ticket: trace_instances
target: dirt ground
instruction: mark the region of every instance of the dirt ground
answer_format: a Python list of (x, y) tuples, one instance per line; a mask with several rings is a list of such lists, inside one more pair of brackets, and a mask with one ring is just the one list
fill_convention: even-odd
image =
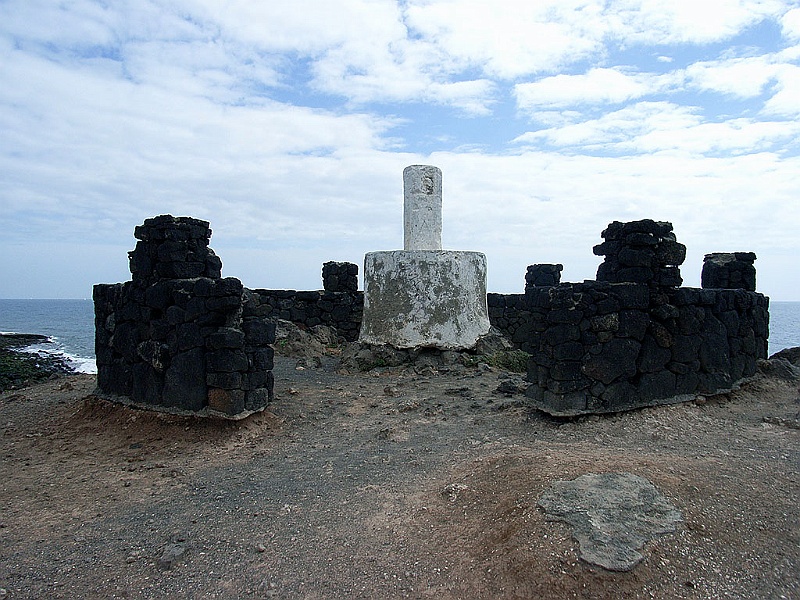
[[(316, 368), (295, 369), (296, 360), (276, 357), (276, 399), (268, 411), (239, 422), (212, 421), (144, 412), (91, 398), (93, 376), (72, 376), (0, 395), (0, 598), (698, 598), (800, 598), (800, 430), (796, 429), (800, 400), (797, 383), (762, 376), (733, 393), (681, 405), (639, 410), (620, 415), (557, 421), (527, 407), (525, 396), (500, 394), (496, 388), (513, 389), (517, 376), (485, 366), (419, 374), (410, 369), (354, 374), (336, 373), (333, 358)], [(631, 472), (649, 479), (684, 515), (677, 532), (658, 538), (645, 549), (646, 559), (629, 573), (612, 573), (581, 561), (567, 524), (545, 520), (536, 500), (555, 480), (613, 471)]]

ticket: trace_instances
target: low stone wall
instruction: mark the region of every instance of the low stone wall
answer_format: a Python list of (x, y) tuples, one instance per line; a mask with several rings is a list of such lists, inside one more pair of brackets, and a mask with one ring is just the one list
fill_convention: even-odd
[(326, 325), (334, 328), (348, 341), (354, 341), (358, 339), (363, 310), (363, 291), (304, 291), (255, 289), (250, 291), (254, 314), (263, 319), (270, 320), (283, 319), (305, 327), (312, 327), (316, 325)]
[[(768, 299), (755, 291), (754, 253), (709, 254), (704, 267), (703, 289), (681, 288), (679, 266), (685, 258), (685, 247), (676, 241), (670, 223), (643, 221), (610, 224), (595, 252), (606, 257), (598, 272), (598, 281), (559, 283), (562, 265), (533, 265), (527, 269), (525, 294), (487, 294), (488, 320), (518, 347), (532, 355), (528, 369), (529, 395), (538, 408), (557, 415), (620, 411), (647, 405), (679, 401), (690, 395), (727, 389), (756, 372), (756, 360), (767, 357)], [(264, 408), (273, 395), (272, 367), (276, 320), (284, 319), (306, 327), (328, 325), (350, 342), (359, 339), (365, 295), (357, 290), (357, 266), (350, 263), (324, 263), (323, 272), (324, 291), (245, 289), (237, 278), (220, 278), (221, 263), (207, 245), (211, 233), (207, 222), (167, 215), (150, 219), (136, 229), (137, 247), (130, 255), (132, 282), (95, 285), (96, 343), (99, 393), (125, 397), (140, 405), (236, 417)], [(741, 284), (743, 289), (705, 289), (706, 284)]]
[(256, 316), (254, 311), (257, 307), (238, 279), (220, 277), (221, 262), (207, 246), (211, 233), (207, 222), (184, 217), (178, 218), (165, 215), (147, 221), (134, 232), (139, 242), (130, 256), (132, 282), (95, 285), (93, 293), (95, 308), (95, 346), (98, 370), (98, 395), (157, 409), (237, 418), (263, 409), (272, 398), (274, 381), (272, 371), (275, 324)]
[(768, 318), (768, 299), (760, 294), (743, 290), (711, 290), (691, 288), (677, 288), (652, 292), (646, 284), (586, 282), (530, 290), (523, 302), (528, 337), (521, 346), (532, 354), (527, 378), (534, 384), (527, 391), (536, 406), (552, 414), (559, 415), (620, 411), (648, 405), (685, 400), (685, 396), (728, 389), (737, 382), (756, 373), (756, 361), (767, 356)]

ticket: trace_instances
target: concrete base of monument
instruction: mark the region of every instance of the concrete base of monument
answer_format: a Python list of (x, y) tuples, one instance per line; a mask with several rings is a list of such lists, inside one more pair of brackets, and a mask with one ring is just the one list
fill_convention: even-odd
[(487, 305), (486, 286), (486, 256), (477, 252), (432, 250), (368, 252), (365, 257), (364, 276), (364, 310), (359, 342), (370, 344), (387, 344), (399, 348), (431, 347), (452, 350), (464, 350), (474, 347), (479, 338), (487, 334), (490, 328)]

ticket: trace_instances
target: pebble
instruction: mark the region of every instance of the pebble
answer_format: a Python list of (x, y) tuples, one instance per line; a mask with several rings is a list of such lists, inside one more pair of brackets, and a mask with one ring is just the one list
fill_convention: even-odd
[(183, 559), (186, 553), (187, 549), (186, 545), (181, 543), (176, 544), (171, 544), (166, 547), (161, 557), (157, 561), (156, 565), (159, 570), (170, 570), (178, 562)]

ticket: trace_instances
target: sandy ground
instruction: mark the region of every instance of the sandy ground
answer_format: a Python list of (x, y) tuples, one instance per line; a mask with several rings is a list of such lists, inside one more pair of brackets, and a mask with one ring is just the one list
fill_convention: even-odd
[[(524, 396), (497, 394), (498, 385), (516, 376), (495, 369), (477, 368), (418, 374), (411, 370), (342, 375), (329, 358), (319, 368), (295, 369), (294, 359), (277, 358), (276, 400), (269, 411), (236, 423), (145, 413), (92, 398), (93, 376), (75, 376), (0, 394), (0, 598), (725, 598), (800, 598), (800, 432), (797, 428), (800, 401), (797, 384), (763, 376), (732, 394), (681, 405), (640, 410), (620, 415), (558, 421), (528, 409)], [(631, 472), (649, 479), (684, 515), (677, 532), (656, 539), (645, 551), (646, 559), (629, 573), (612, 573), (581, 561), (567, 524), (545, 520), (536, 500), (555, 480), (611, 471)]]

